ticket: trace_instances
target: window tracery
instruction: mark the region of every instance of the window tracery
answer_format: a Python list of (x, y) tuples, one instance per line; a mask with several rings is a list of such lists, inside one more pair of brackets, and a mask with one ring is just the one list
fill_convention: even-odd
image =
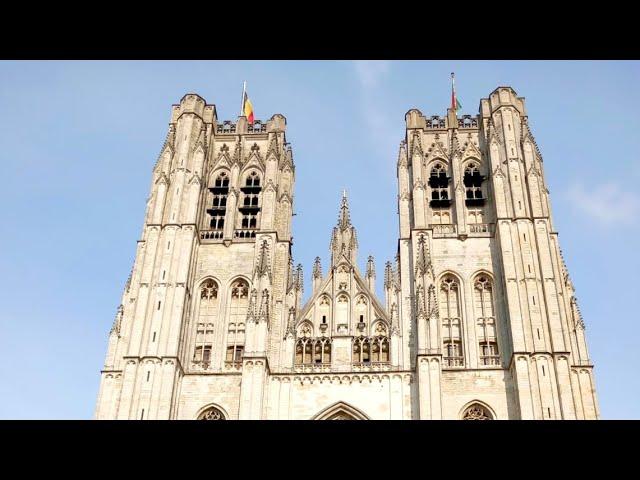
[(353, 363), (372, 363), (370, 364), (387, 363), (390, 361), (389, 352), (389, 342), (387, 325), (378, 320), (374, 326), (372, 336), (368, 337), (362, 335), (353, 339)]
[(260, 193), (262, 189), (260, 177), (256, 171), (250, 172), (245, 181), (245, 185), (240, 189), (244, 193), (242, 203), (239, 209), (241, 213), (241, 229), (258, 229), (258, 215), (261, 209), (260, 206)]
[(247, 313), (249, 298), (249, 285), (245, 280), (240, 279), (233, 282), (230, 291), (231, 295), (229, 307), (229, 319), (227, 333), (227, 347), (225, 361), (227, 364), (238, 365), (242, 362), (242, 356), (244, 352), (245, 332), (245, 321)]
[(218, 408), (214, 407), (210, 407), (200, 414), (197, 420), (226, 420), (224, 415)]
[(442, 321), (443, 355), (444, 365), (450, 367), (458, 367), (464, 365), (462, 334), (462, 326), (460, 311), (460, 291), (457, 280), (451, 275), (447, 275), (441, 280), (440, 287), (440, 307), (439, 309)]
[(202, 283), (200, 290), (200, 300), (198, 308), (197, 317), (193, 362), (200, 365), (205, 369), (209, 367), (211, 361), (214, 341), (214, 330), (216, 322), (218, 310), (218, 285), (213, 279), (208, 279)]
[(431, 197), (430, 206), (433, 208), (449, 207), (451, 203), (451, 198), (449, 188), (449, 181), (450, 179), (447, 175), (446, 166), (440, 162), (436, 162), (431, 168), (429, 180), (429, 186), (431, 189)]
[(229, 178), (226, 172), (221, 172), (216, 179), (213, 187), (209, 188), (210, 191), (213, 195), (212, 205), (207, 211), (211, 217), (210, 224), (210, 228), (214, 230), (223, 230), (226, 212), (226, 207), (229, 190)]
[(489, 410), (479, 403), (475, 403), (466, 408), (462, 416), (462, 420), (493, 420), (493, 415), (489, 411)]
[(485, 199), (482, 190), (482, 184), (485, 178), (485, 177), (480, 174), (480, 167), (478, 163), (474, 161), (468, 163), (464, 170), (463, 181), (465, 188), (465, 202), (467, 206), (480, 206), (484, 205)]
[(498, 348), (496, 330), (496, 322), (493, 305), (493, 288), (491, 279), (486, 275), (479, 275), (474, 283), (474, 307), (476, 314), (476, 322), (478, 334), (481, 365), (500, 365), (500, 358)]
[(316, 365), (331, 364), (331, 339), (326, 337), (313, 338), (309, 337), (298, 338), (296, 343), (295, 358), (295, 365)]

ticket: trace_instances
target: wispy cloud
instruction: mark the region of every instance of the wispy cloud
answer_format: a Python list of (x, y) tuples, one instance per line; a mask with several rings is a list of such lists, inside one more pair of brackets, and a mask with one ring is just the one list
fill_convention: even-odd
[(354, 64), (358, 77), (362, 87), (367, 90), (375, 88), (383, 77), (390, 71), (390, 62), (386, 61), (355, 61)]
[(636, 223), (640, 212), (640, 195), (635, 192), (624, 191), (619, 185), (611, 182), (588, 188), (582, 183), (574, 183), (567, 191), (567, 197), (575, 209), (581, 212), (600, 224), (610, 224), (615, 223), (632, 224)]
[(368, 129), (371, 134), (372, 141), (375, 142), (376, 148), (388, 149), (390, 145), (395, 145), (396, 143), (390, 136), (390, 130), (387, 123), (387, 117), (381, 108), (382, 89), (385, 79), (389, 76), (391, 69), (391, 62), (387, 61), (354, 61), (353, 65), (360, 87), (362, 99), (363, 112)]

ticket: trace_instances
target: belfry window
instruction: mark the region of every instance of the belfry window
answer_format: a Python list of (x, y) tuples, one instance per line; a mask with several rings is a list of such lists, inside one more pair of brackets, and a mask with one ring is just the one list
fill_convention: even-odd
[(463, 179), (463, 181), (465, 188), (465, 202), (467, 206), (482, 206), (486, 202), (482, 191), (482, 184), (485, 178), (480, 173), (479, 165), (475, 162), (470, 162), (465, 168)]
[(243, 196), (241, 204), (239, 208), (241, 215), (241, 230), (254, 230), (258, 228), (258, 220), (260, 209), (260, 193), (262, 189), (259, 175), (256, 171), (252, 171), (247, 177), (244, 185), (241, 189)]
[(443, 361), (445, 366), (450, 367), (457, 367), (464, 366), (464, 362), (462, 336), (462, 323), (460, 313), (460, 289), (457, 280), (451, 275), (447, 275), (442, 280), (440, 286), (440, 292), (439, 309), (442, 321), (443, 355)]
[(229, 190), (229, 178), (226, 172), (222, 172), (217, 177), (213, 187), (209, 188), (209, 190), (213, 195), (212, 205), (206, 212), (211, 216), (210, 227), (213, 230), (223, 230), (226, 210), (227, 201)]
[(447, 175), (445, 164), (438, 162), (434, 164), (431, 170), (429, 180), (429, 186), (431, 189), (431, 197), (430, 206), (433, 208), (440, 208), (449, 207), (451, 203), (449, 188), (449, 183), (450, 179)]
[(494, 314), (492, 292), (492, 283), (490, 278), (485, 275), (481, 275), (476, 278), (474, 285), (474, 310), (476, 314), (476, 320), (477, 336), (479, 340), (480, 364), (489, 366), (492, 365), (500, 365), (500, 359), (496, 335), (496, 322)]

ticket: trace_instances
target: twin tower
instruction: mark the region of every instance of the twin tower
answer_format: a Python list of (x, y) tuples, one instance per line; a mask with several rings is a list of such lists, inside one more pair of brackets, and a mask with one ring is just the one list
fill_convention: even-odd
[(345, 193), (330, 243), (330, 264), (323, 267), (317, 257), (312, 270), (312, 293), (303, 301), (303, 268), (293, 264), (291, 227), (295, 172), (292, 151), (285, 135), (286, 119), (277, 113), (267, 121), (218, 121), (215, 106), (189, 93), (172, 110), (168, 134), (153, 172), (142, 234), (109, 338), (95, 414), (96, 419), (598, 419), (592, 364), (586, 347), (584, 326), (551, 219), (551, 209), (543, 172), (542, 158), (529, 127), (524, 102), (510, 87), (499, 87), (480, 103), (479, 115), (459, 117), (450, 109), (445, 117), (426, 117), (415, 108), (406, 113), (406, 133), (397, 160), (399, 231), (397, 255), (384, 268), (384, 301), (375, 297), (375, 263), (370, 256), (364, 274), (357, 267), (358, 242)]

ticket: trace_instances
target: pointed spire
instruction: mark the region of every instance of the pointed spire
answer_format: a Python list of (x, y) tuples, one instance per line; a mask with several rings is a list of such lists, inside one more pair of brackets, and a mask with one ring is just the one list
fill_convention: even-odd
[(408, 162), (407, 157), (406, 145), (406, 141), (404, 139), (400, 144), (398, 156), (398, 165), (401, 166), (406, 166)]
[(393, 283), (393, 277), (394, 275), (392, 267), (392, 263), (388, 260), (385, 264), (384, 283), (384, 288), (387, 289), (391, 288), (391, 287)]
[(430, 284), (428, 288), (427, 308), (428, 310), (429, 318), (439, 318), (439, 309), (435, 292), (435, 288), (434, 284)]
[(332, 266), (335, 266), (343, 254), (354, 266), (356, 262), (357, 250), (357, 238), (355, 229), (351, 223), (350, 215), (346, 190), (343, 190), (343, 192), (337, 224), (332, 233), (331, 247), (332, 255)]
[(195, 145), (194, 149), (197, 149), (198, 146), (201, 145), (203, 150), (206, 152), (207, 146), (207, 141), (206, 128), (204, 124), (203, 124), (198, 135), (198, 137), (195, 143)]
[(426, 317), (426, 309), (424, 293), (424, 289), (422, 285), (418, 285), (416, 289), (416, 309), (417, 315), (422, 317)]
[(263, 289), (262, 295), (258, 318), (260, 320), (268, 321), (269, 317), (269, 292), (267, 289)]
[(278, 142), (278, 135), (274, 133), (271, 138), (267, 152), (266, 157), (268, 158), (272, 153), (278, 160), (280, 156), (280, 150)]
[(294, 283), (295, 283), (294, 272), (293, 259), (290, 255), (289, 260), (288, 276), (287, 281), (287, 292), (291, 290), (295, 286)]
[(390, 332), (393, 336), (399, 334), (399, 323), (398, 308), (396, 303), (393, 303), (391, 307), (390, 318), (391, 316), (391, 328)]
[(249, 304), (247, 310), (247, 321), (257, 320), (257, 291), (254, 287), (251, 291), (250, 296)]
[(422, 275), (429, 274), (430, 277), (433, 278), (433, 270), (429, 251), (426, 245), (425, 236), (420, 234), (418, 241), (418, 249), (416, 263), (416, 273), (422, 276)]
[(260, 278), (264, 275), (268, 275), (271, 281), (271, 276), (269, 256), (269, 246), (267, 240), (263, 240), (260, 249), (254, 275)]
[(351, 222), (347, 196), (346, 190), (343, 190), (343, 194), (340, 209), (338, 222), (338, 226), (342, 232), (351, 226)]
[(417, 155), (422, 156), (423, 152), (420, 136), (419, 132), (414, 130), (414, 133), (412, 139), (411, 154), (412, 156)]
[(295, 287), (298, 291), (302, 292), (304, 288), (303, 281), (303, 268), (301, 264), (298, 264), (296, 269), (295, 280)]
[(366, 278), (375, 277), (375, 270), (374, 257), (370, 255), (368, 257), (366, 269)]
[(294, 169), (292, 150), (290, 144), (285, 144), (285, 149), (284, 158), (281, 163), (281, 168), (285, 168), (285, 166), (289, 166), (293, 171)]
[(295, 337), (295, 322), (296, 310), (293, 306), (289, 308), (289, 312), (288, 316), (287, 327), (285, 334), (285, 338), (289, 336), (291, 336)]
[(312, 277), (314, 280), (323, 278), (322, 277), (322, 272), (321, 261), (320, 257), (316, 257), (314, 261), (313, 271), (312, 273)]

